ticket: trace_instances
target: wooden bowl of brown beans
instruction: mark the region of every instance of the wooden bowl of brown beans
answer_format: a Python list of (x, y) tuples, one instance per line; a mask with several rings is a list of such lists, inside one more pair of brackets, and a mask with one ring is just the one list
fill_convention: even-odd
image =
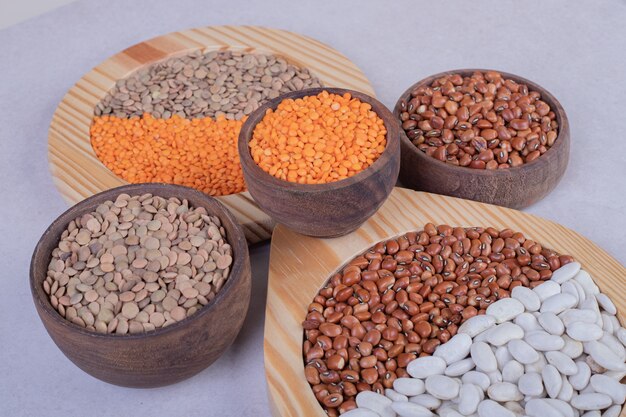
[(413, 189), (516, 208), (526, 207), (542, 199), (557, 185), (564, 173), (568, 163), (570, 142), (568, 120), (564, 110), (556, 98), (541, 86), (516, 75), (491, 70), (463, 69), (440, 73), (419, 81), (404, 92), (395, 106), (394, 114), (401, 121), (401, 159), (400, 180), (402, 184)]
[(231, 344), (241, 329), (249, 304), (251, 289), (251, 274), (247, 244), (242, 230), (230, 212), (215, 199), (199, 191), (182, 186), (165, 184), (134, 184), (111, 189), (83, 200), (58, 217), (43, 234), (33, 253), (30, 270), (30, 285), (35, 307), (48, 333), (67, 358), (90, 375), (113, 384), (131, 387), (154, 387), (168, 385), (190, 377), (212, 364)]

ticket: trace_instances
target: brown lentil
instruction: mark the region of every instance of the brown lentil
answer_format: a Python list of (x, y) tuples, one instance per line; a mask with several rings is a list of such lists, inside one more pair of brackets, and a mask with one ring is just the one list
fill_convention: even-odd
[(408, 376), (405, 366), (416, 357), (432, 354), (437, 346), (448, 341), (457, 331), (462, 322), (485, 311), (492, 302), (510, 296), (510, 290), (519, 285), (534, 287), (551, 277), (552, 271), (574, 260), (568, 256), (562, 256), (509, 229), (499, 230), (479, 227), (463, 228), (428, 223), (421, 231), (408, 233), (392, 240), (377, 243), (369, 250), (352, 260), (329, 280), (313, 299), (303, 324), (304, 334), (303, 350), (306, 378), (320, 403), (331, 417), (351, 409), (357, 393), (364, 390), (381, 391), (392, 386), (395, 379)]
[[(120, 194), (115, 201), (107, 201), (99, 205), (93, 212), (82, 215), (69, 223), (52, 255), (43, 287), (53, 306), (66, 319), (91, 331), (120, 334), (144, 332), (167, 326), (190, 316), (213, 299), (228, 278), (232, 259), (232, 249), (225, 237), (225, 232), (218, 217), (209, 215), (204, 207), (191, 207), (187, 200), (167, 199), (149, 194), (134, 196)], [(202, 256), (203, 264), (198, 267), (187, 265), (192, 254)]]
[(526, 85), (504, 77), (497, 71), (476, 72), (469, 76), (464, 77), (459, 74), (451, 74), (438, 78), (429, 86), (421, 86), (414, 89), (409, 100), (400, 103), (402, 127), (413, 144), (428, 155), (447, 163), (477, 169), (500, 169), (518, 166), (533, 161), (550, 148), (558, 136), (558, 125), (554, 112), (537, 91), (530, 91)]
[(185, 118), (217, 117), (221, 115), (230, 120), (239, 120), (258, 108), (266, 100), (275, 98), (287, 92), (322, 86), (319, 80), (310, 74), (308, 70), (292, 65), (282, 58), (271, 55), (253, 54), (237, 51), (215, 51), (207, 53), (198, 50), (184, 56), (170, 58), (153, 64), (117, 82), (115, 86), (95, 107), (95, 116), (111, 115), (124, 118), (136, 116), (140, 117), (145, 113), (150, 113), (156, 118), (168, 119), (175, 114)]

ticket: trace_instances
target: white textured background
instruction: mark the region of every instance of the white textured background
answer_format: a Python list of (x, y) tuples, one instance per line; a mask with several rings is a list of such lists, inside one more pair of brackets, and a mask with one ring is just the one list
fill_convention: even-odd
[(106, 0), (82, 0), (0, 32), (0, 281), (0, 416), (188, 416), (269, 416), (261, 353), (268, 247), (253, 249), (254, 293), (248, 320), (234, 346), (213, 366), (190, 380), (163, 389), (141, 390), (118, 388), (91, 378), (70, 363), (54, 345), (37, 318), (28, 287), (28, 268), (32, 249), (46, 226), (67, 207), (52, 184), (46, 161), (47, 129), (54, 110), (68, 88), (87, 71), (109, 56), (137, 42), (172, 31), (205, 25), (237, 24), (265, 25), (300, 32), (333, 46), (354, 61), (371, 80), (380, 99), (390, 108), (409, 85), (428, 75), (448, 69), (475, 67), (493, 68), (519, 74), (544, 86), (558, 98), (570, 117), (572, 149), (569, 167), (557, 190), (527, 211), (559, 222), (595, 241), (620, 261), (626, 264), (626, 81), (626, 0), (566, 1), (489, 1), (473, 2), (381, 1), (336, 0), (249, 2), (238, 0)]

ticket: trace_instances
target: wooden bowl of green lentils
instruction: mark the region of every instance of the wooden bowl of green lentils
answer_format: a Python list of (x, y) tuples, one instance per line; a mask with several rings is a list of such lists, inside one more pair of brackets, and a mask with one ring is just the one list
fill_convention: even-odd
[(228, 210), (215, 199), (191, 188), (166, 184), (133, 184), (112, 189), (83, 200), (58, 217), (43, 234), (33, 253), (30, 271), (30, 286), (36, 310), (50, 336), (63, 353), (77, 366), (94, 377), (113, 384), (131, 387), (154, 387), (167, 385), (189, 378), (212, 364), (232, 343), (242, 327), (249, 305), (251, 289), (251, 274), (247, 244), (242, 230)]

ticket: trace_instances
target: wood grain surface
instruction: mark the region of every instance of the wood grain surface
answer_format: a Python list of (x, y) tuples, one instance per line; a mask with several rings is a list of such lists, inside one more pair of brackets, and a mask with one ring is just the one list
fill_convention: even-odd
[[(534, 82), (513, 74), (498, 71), (505, 78), (512, 79), (519, 83), (527, 85), (531, 91), (537, 91), (541, 93), (542, 100), (546, 102), (555, 113), (559, 127), (558, 136), (553, 146), (537, 159), (521, 166), (495, 170), (481, 170), (457, 166), (443, 162), (427, 155), (414, 146), (401, 128), (401, 159), (400, 182), (405, 186), (412, 189), (462, 198), (519, 209), (526, 207), (540, 200), (555, 188), (566, 170), (569, 159), (570, 137), (569, 123), (565, 111), (557, 99), (547, 90)], [(426, 78), (409, 87), (398, 100), (394, 109), (394, 115), (399, 118), (401, 112), (400, 103), (409, 101), (413, 90), (418, 87), (431, 85), (436, 79), (449, 74), (459, 74), (469, 76), (476, 71), (489, 71), (480, 69), (464, 69), (443, 72)]]
[[(166, 184), (133, 184), (99, 193), (72, 207), (56, 219), (44, 233), (36, 247), (31, 260), (30, 283), (32, 297), (39, 316), (48, 333), (60, 350), (77, 366), (94, 377), (113, 384), (131, 387), (154, 387), (167, 385), (189, 378), (212, 364), (234, 341), (242, 326), (248, 309), (251, 293), (251, 273), (248, 247), (242, 230), (231, 213), (215, 199), (191, 188)], [(233, 262), (228, 279), (223, 287), (209, 303), (194, 314), (175, 324), (150, 332), (134, 334), (103, 334), (88, 330), (65, 319), (53, 308), (42, 284), (46, 277), (52, 251), (58, 244), (61, 234), (72, 220), (94, 210), (103, 202), (115, 199), (121, 193), (136, 195), (148, 193), (165, 198), (175, 197), (188, 200), (193, 207), (205, 207), (209, 213), (218, 217), (226, 231), (226, 236), (233, 249)]]
[[(49, 129), (48, 148), (49, 163), (55, 185), (67, 202), (74, 204), (93, 194), (127, 183), (115, 175), (98, 160), (90, 143), (89, 128), (92, 121), (94, 107), (114, 85), (117, 80), (126, 77), (141, 67), (172, 56), (185, 54), (198, 49), (208, 52), (216, 50), (235, 50), (279, 55), (295, 65), (308, 68), (327, 87), (341, 87), (360, 91), (372, 96), (374, 92), (367, 78), (350, 60), (337, 51), (313, 39), (287, 31), (251, 26), (214, 26), (172, 33), (137, 44), (113, 56), (100, 64), (84, 76), (69, 90), (60, 103), (54, 115)], [(228, 196), (218, 197), (234, 214), (243, 227), (248, 241), (252, 243), (269, 239), (273, 226), (271, 219), (257, 207), (248, 192)]]
[(426, 222), (468, 227), (477, 226), (513, 229), (563, 254), (572, 254), (593, 277), (603, 292), (609, 295), (617, 307), (619, 320), (624, 323), (626, 308), (626, 301), (623, 295), (626, 290), (626, 268), (591, 241), (561, 225), (529, 214), (510, 209), (476, 202), (399, 188), (395, 188), (391, 195), (378, 212), (353, 233), (335, 239), (317, 239), (297, 234), (282, 226), (277, 226), (272, 239), (264, 340), (265, 369), (272, 412), (275, 417), (325, 417), (324, 413), (313, 394), (305, 378), (302, 351), (303, 331), (301, 325), (310, 302), (329, 277), (346, 263), (378, 242), (415, 230), (421, 230)]
[[(313, 88), (305, 90), (288, 93), (261, 106), (251, 114), (244, 124), (240, 132), (238, 146), (243, 173), (250, 192), (261, 209), (270, 215), (275, 221), (303, 234), (320, 237), (334, 237), (344, 235), (355, 230), (380, 207), (393, 188), (397, 181), (400, 164), (400, 126), (396, 118), (382, 103), (368, 95), (353, 90), (321, 88)], [(268, 109), (275, 109), (285, 99), (294, 99), (320, 94), (323, 90), (338, 95), (350, 93), (353, 97), (371, 105), (373, 110), (383, 121), (387, 131), (385, 149), (374, 163), (354, 176), (342, 180), (323, 184), (301, 184), (287, 181), (274, 177), (259, 167), (250, 155), (249, 144), (256, 126), (264, 117)]]

